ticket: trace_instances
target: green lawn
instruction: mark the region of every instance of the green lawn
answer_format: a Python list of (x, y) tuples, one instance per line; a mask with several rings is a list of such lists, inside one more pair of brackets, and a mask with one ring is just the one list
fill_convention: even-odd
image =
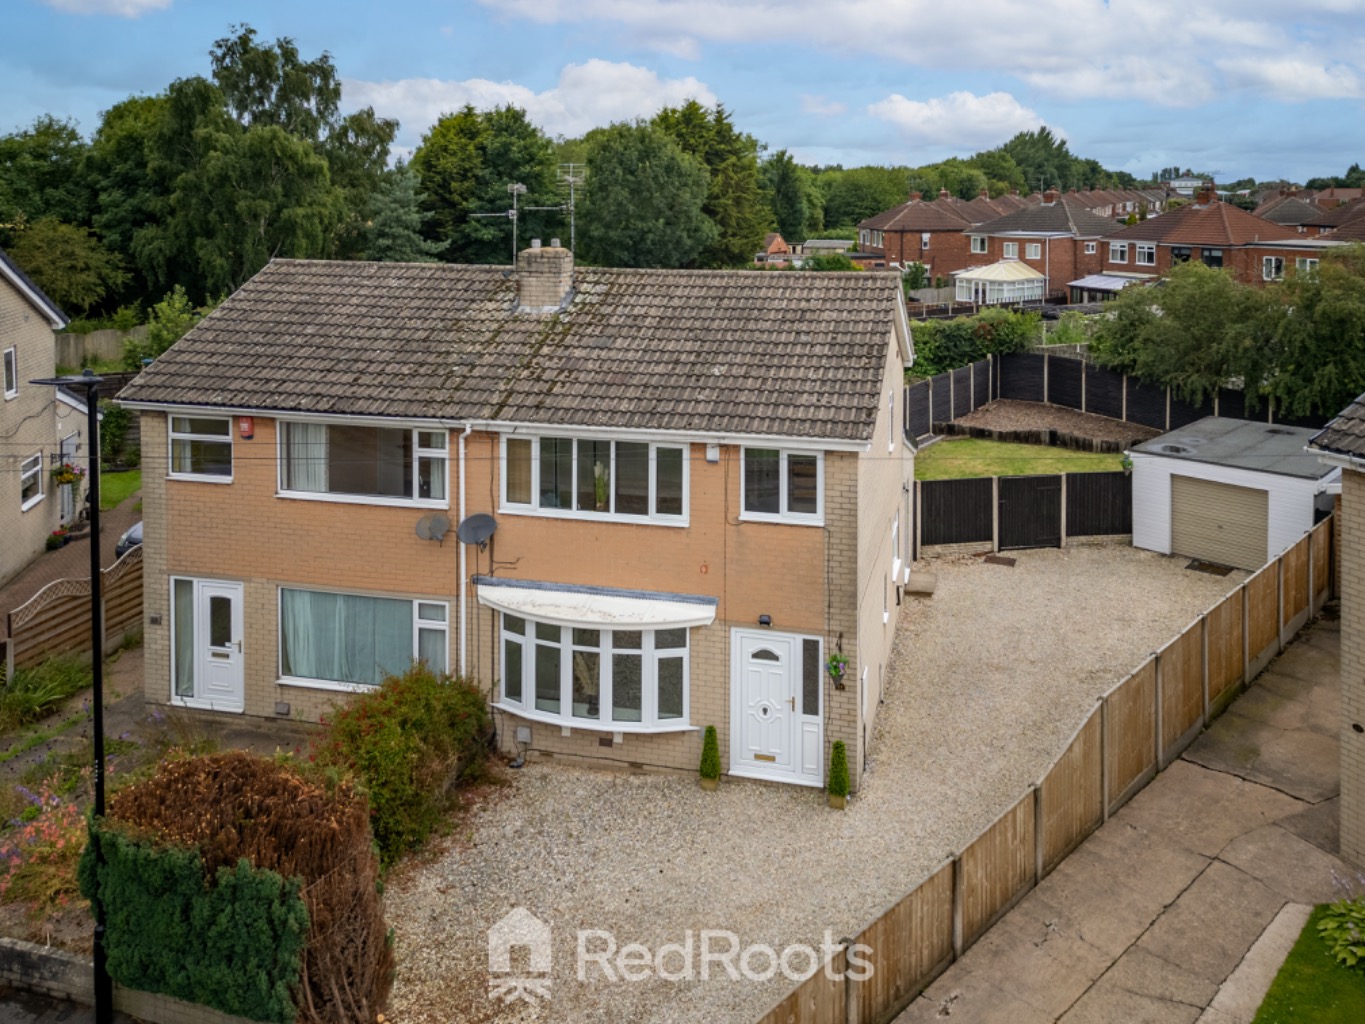
[(1317, 924), (1324, 909), (1320, 906), (1313, 913), (1274, 981), (1252, 1024), (1356, 1024), (1365, 1019), (1365, 972), (1347, 969), (1337, 964), (1318, 932)]
[(1121, 454), (1100, 454), (1039, 445), (1019, 444), (972, 438), (945, 439), (928, 447), (915, 456), (915, 475), (918, 480), (930, 480), (990, 476), (1004, 476), (1074, 472), (1116, 471), (1121, 469)]
[(138, 469), (125, 472), (114, 473), (106, 472), (100, 474), (100, 503), (101, 511), (111, 510), (140, 488), (141, 484), (141, 471)]

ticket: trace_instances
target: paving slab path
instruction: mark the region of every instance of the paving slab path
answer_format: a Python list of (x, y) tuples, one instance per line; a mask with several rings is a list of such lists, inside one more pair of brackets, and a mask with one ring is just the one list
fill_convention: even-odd
[(1334, 875), (1348, 872), (1337, 856), (1339, 623), (1326, 615), (1303, 633), (1183, 755), (1083, 844), (897, 1018), (896, 1024), (960, 1021), (975, 1024), (1248, 1024), (1312, 905), (1336, 898)]

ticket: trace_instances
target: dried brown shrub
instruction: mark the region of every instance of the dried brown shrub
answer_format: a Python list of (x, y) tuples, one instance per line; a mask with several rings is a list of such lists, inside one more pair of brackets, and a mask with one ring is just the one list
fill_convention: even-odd
[(222, 866), (235, 865), (243, 856), (255, 867), (303, 879), (302, 895), (310, 916), (298, 1002), (300, 1021), (309, 1024), (373, 1023), (386, 1001), (394, 974), (394, 956), (385, 925), (379, 886), (379, 863), (372, 845), (367, 800), (346, 782), (326, 786), (288, 765), (236, 751), (163, 761), (151, 779), (125, 788), (111, 798), (108, 817), (146, 832), (153, 840), (198, 848), (209, 879)]

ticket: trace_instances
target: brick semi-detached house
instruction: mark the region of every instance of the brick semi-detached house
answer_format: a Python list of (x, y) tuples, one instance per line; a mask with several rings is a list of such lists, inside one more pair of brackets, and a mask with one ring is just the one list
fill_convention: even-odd
[(1300, 234), (1294, 227), (1277, 224), (1219, 200), (1210, 188), (1203, 190), (1195, 202), (1110, 234), (1103, 245), (1104, 273), (1157, 277), (1166, 273), (1174, 264), (1197, 259), (1212, 267), (1228, 269), (1242, 283), (1259, 284), (1282, 278), (1289, 270), (1314, 268), (1323, 250), (1337, 243)]
[(1045, 296), (1064, 289), (1072, 279), (1099, 271), (1101, 263), (1099, 240), (1114, 229), (1113, 221), (1093, 214), (1078, 199), (1050, 190), (1043, 194), (1041, 201), (971, 228), (968, 234), (968, 247), (972, 266), (993, 264), (1003, 260), (1019, 260), (1043, 275)]
[[(146, 700), (257, 716), (317, 719), (333, 701), (373, 686), (418, 658), (476, 681), (494, 708), (498, 742), (505, 751), (696, 771), (705, 725), (716, 725), (730, 774), (814, 786), (824, 784), (831, 741), (845, 741), (856, 786), (886, 676), (908, 555), (913, 454), (899, 429), (901, 382), (912, 355), (898, 273), (810, 274), (576, 268), (567, 249), (533, 246), (508, 267), (274, 260), (127, 386), (120, 399), (143, 417)], [(825, 667), (836, 651), (849, 660), (837, 679)]]

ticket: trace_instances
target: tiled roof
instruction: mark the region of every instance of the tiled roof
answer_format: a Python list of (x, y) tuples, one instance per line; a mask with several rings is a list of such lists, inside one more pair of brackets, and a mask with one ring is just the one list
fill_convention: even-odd
[(1360, 457), (1365, 457), (1365, 394), (1357, 398), (1309, 442), (1312, 448), (1334, 453)]
[(1297, 197), (1278, 197), (1261, 204), (1252, 214), (1278, 224), (1289, 226), (1298, 226), (1315, 220), (1322, 212), (1318, 207)]
[(1365, 215), (1365, 201), (1358, 200), (1350, 202), (1343, 203), (1326, 210), (1319, 210), (1313, 218), (1305, 224), (1322, 228), (1338, 227), (1350, 221)]
[(899, 313), (900, 275), (893, 273), (764, 273), (745, 271), (661, 271), (578, 268), (573, 299), (561, 314), (515, 314), (516, 282), (507, 268), (487, 266), (275, 260), (138, 376), (119, 396), (126, 401), (245, 409), (666, 430), (687, 430), (855, 440), (870, 438), (878, 408), (889, 340)]
[(1346, 242), (1365, 242), (1365, 208), (1358, 215), (1348, 219), (1343, 223), (1320, 237), (1328, 240)]
[(25, 298), (57, 328), (66, 326), (70, 319), (4, 251), (0, 248), (0, 278), (7, 278)]
[(1041, 202), (1021, 209), (981, 225), (979, 233), (994, 234), (1013, 232), (1028, 234), (1069, 234), (1075, 237), (1097, 237), (1110, 233), (1115, 226), (1112, 220), (1092, 214), (1077, 198), (1064, 195), (1051, 204)]
[(858, 228), (886, 231), (962, 231), (974, 223), (949, 200), (937, 199), (931, 201), (911, 200), (876, 215), (859, 223)]
[(1260, 218), (1229, 204), (1217, 201), (1204, 204), (1189, 204), (1114, 232), (1111, 237), (1121, 241), (1150, 241), (1180, 245), (1231, 246), (1301, 237), (1296, 230)]

